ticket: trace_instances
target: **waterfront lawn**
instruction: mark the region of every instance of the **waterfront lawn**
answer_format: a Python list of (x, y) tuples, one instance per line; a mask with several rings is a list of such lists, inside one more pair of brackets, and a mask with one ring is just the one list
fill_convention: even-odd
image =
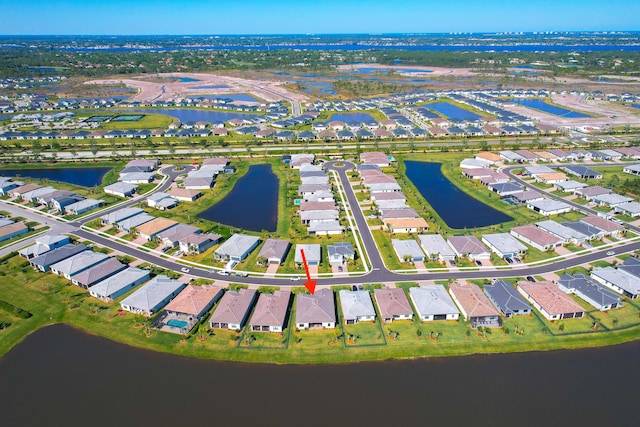
[(385, 339), (379, 324), (377, 320), (373, 322), (362, 322), (352, 325), (345, 325), (343, 324), (344, 338), (347, 347), (358, 346), (383, 345), (385, 344)]
[(261, 332), (254, 332), (250, 330), (250, 326), (247, 325), (239, 341), (239, 346), (255, 349), (269, 348), (270, 349), (286, 349), (288, 342), (288, 330), (285, 329), (284, 333)]
[(340, 338), (343, 332), (340, 325), (336, 325), (336, 329), (296, 330), (291, 338), (290, 346), (301, 351), (317, 351), (319, 350), (326, 351), (330, 348), (344, 348), (343, 340)]

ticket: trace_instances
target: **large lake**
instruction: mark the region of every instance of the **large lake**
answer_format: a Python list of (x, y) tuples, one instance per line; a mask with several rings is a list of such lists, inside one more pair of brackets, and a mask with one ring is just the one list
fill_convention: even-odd
[(548, 103), (541, 99), (513, 99), (509, 101), (533, 109), (539, 110), (544, 112), (558, 116), (569, 118), (587, 118), (591, 116), (585, 114), (575, 111), (559, 107)]
[(6, 426), (186, 426), (190, 425), (323, 427), (330, 426), (545, 426), (637, 426), (638, 387), (635, 371), (640, 354), (640, 341), (600, 349), (474, 356), (334, 365), (302, 366), (246, 364), (193, 359), (136, 349), (57, 324), (35, 332), (0, 360), (2, 424)]
[(407, 177), (411, 180), (418, 190), (448, 226), (455, 229), (489, 226), (513, 220), (513, 218), (485, 204), (463, 192), (444, 176), (441, 171), (441, 163), (436, 163), (413, 161), (405, 161)]
[(327, 122), (336, 121), (341, 121), (347, 124), (355, 123), (360, 124), (364, 122), (376, 121), (371, 114), (367, 113), (334, 113)]
[(273, 173), (270, 163), (250, 166), (248, 172), (238, 180), (230, 193), (221, 201), (202, 212), (198, 216), (204, 219), (235, 227), (258, 232), (263, 230), (276, 231), (278, 208), (278, 177)]
[(108, 167), (82, 167), (80, 168), (54, 168), (32, 169), (9, 169), (0, 170), (0, 176), (23, 177), (27, 177), (39, 179), (48, 179), (52, 181), (58, 181), (88, 187), (98, 186), (102, 184), (102, 180), (104, 176), (112, 168)]

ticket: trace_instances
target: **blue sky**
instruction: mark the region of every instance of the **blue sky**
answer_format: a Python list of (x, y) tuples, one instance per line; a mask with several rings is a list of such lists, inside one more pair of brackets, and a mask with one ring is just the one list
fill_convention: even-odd
[(363, 33), (549, 31), (587, 31), (640, 30), (640, 0), (545, 0), (531, 1), (509, 0), (312, 0), (40, 0), (0, 0), (0, 34), (252, 34)]

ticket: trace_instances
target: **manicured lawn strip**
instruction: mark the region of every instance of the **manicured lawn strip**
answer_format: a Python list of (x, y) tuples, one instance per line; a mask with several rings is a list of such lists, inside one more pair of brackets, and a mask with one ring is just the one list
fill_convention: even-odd
[(411, 266), (403, 265), (399, 260), (393, 248), (391, 243), (391, 239), (388, 233), (382, 230), (372, 230), (372, 234), (376, 243), (378, 249), (383, 260), (387, 268), (391, 270), (395, 270), (411, 268)]

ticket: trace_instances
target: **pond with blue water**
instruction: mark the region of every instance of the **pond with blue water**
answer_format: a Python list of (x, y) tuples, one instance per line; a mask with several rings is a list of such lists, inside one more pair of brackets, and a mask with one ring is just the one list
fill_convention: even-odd
[(186, 83), (197, 82), (201, 80), (197, 79), (186, 77), (180, 77), (182, 78), (178, 78), (179, 83), (180, 82)]
[(462, 191), (441, 173), (442, 163), (437, 163), (414, 161), (405, 161), (407, 176), (426, 200), (449, 227), (456, 229), (490, 226), (513, 220), (512, 217), (485, 204)]
[(80, 167), (78, 168), (53, 168), (31, 169), (6, 169), (0, 170), (0, 176), (21, 177), (27, 177), (37, 179), (47, 179), (51, 181), (56, 181), (68, 183), (81, 186), (90, 187), (102, 185), (102, 180), (105, 174), (113, 168), (107, 167)]
[(426, 108), (430, 109), (442, 114), (450, 119), (465, 120), (476, 120), (481, 118), (482, 116), (473, 112), (464, 109), (448, 102), (437, 102), (424, 105)]
[(211, 221), (247, 230), (258, 232), (265, 230), (273, 232), (277, 229), (278, 206), (278, 194), (279, 180), (273, 172), (270, 164), (250, 165), (248, 172), (238, 180), (230, 193), (222, 200), (199, 214), (198, 217)]
[(328, 121), (341, 121), (348, 124), (353, 123), (360, 124), (364, 122), (376, 121), (373, 116), (367, 113), (336, 113), (331, 116)]
[(240, 94), (230, 94), (208, 95), (190, 95), (186, 98), (195, 99), (199, 98), (208, 99), (230, 99), (234, 101), (256, 102), (260, 102), (260, 100), (251, 95), (242, 93)]
[(592, 116), (550, 104), (541, 99), (511, 99), (510, 101), (517, 104), (522, 105), (529, 108), (541, 111), (554, 115), (562, 117), (571, 118), (587, 118)]

